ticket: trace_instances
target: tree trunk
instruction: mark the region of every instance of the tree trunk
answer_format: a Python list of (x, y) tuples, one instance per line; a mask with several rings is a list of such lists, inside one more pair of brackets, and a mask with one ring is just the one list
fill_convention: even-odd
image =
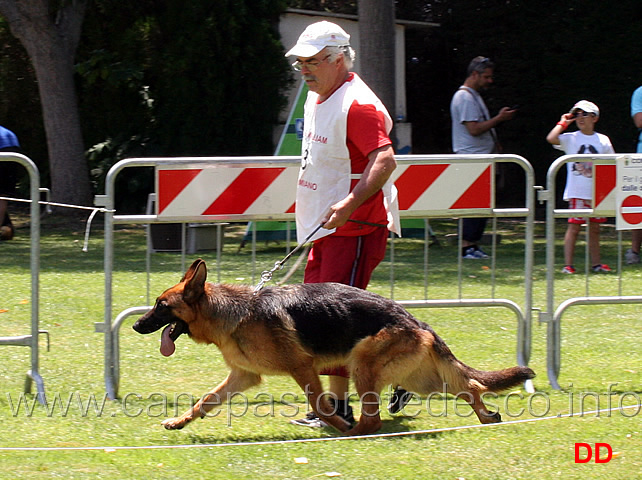
[(65, 1), (65, 6), (53, 14), (48, 0), (0, 0), (0, 12), (6, 19), (14, 36), (18, 38), (26, 49), (36, 72), (41, 102), (49, 156), (52, 197), (54, 202), (82, 205), (91, 205), (91, 193), (88, 168), (85, 157), (74, 78), (74, 58), (80, 35), (87, 0)]
[(360, 45), (357, 54), (357, 59), (364, 80), (382, 101), (393, 118), (395, 114), (395, 11), (394, 0), (358, 0)]

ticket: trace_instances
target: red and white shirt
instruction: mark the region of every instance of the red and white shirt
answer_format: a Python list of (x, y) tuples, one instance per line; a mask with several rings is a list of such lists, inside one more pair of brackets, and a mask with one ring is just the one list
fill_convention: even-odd
[[(319, 104), (319, 95), (309, 91), (305, 105), (301, 168), (299, 174), (296, 197), (297, 238), (302, 243), (320, 223), (332, 205), (346, 197), (356, 184), (369, 161), (368, 154), (381, 147), (391, 145), (389, 134), (392, 128), (392, 121), (385, 107), (368, 86), (355, 73), (350, 73), (346, 82), (327, 99)], [(352, 215), (350, 219), (374, 224), (387, 225), (390, 230), (398, 231), (399, 219), (395, 188), (390, 179), (382, 190), (371, 196)], [(378, 227), (356, 222), (350, 222), (335, 230), (320, 229), (311, 240), (332, 234), (347, 236), (365, 235)]]

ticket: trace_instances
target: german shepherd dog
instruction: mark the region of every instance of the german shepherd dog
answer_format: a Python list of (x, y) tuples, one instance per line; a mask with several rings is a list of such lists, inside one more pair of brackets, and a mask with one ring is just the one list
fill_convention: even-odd
[[(376, 432), (382, 425), (379, 412), (379, 393), (389, 383), (420, 394), (443, 391), (444, 385), (469, 403), (482, 423), (496, 423), (501, 421), (500, 415), (486, 410), (480, 394), (505, 390), (535, 376), (534, 372), (528, 367), (514, 367), (498, 371), (478, 371), (458, 361), (443, 340), (426, 324), (419, 321), (393, 301), (364, 290), (336, 283), (301, 284), (264, 288), (256, 293), (250, 286), (207, 283), (206, 263), (199, 258), (190, 267), (180, 282), (167, 290), (157, 299), (154, 307), (132, 326), (140, 334), (149, 334), (162, 328), (161, 353), (167, 357), (175, 352), (174, 341), (185, 332), (196, 342), (213, 343), (218, 347), (231, 371), (226, 379), (182, 415), (162, 422), (166, 429), (180, 429), (196, 418), (201, 418), (230, 394), (243, 391), (260, 383), (262, 374), (290, 375), (306, 393), (312, 409), (328, 424), (349, 435), (362, 435)], [(347, 365), (363, 407), (360, 420), (354, 427), (335, 413), (323, 392), (318, 372), (324, 366)]]

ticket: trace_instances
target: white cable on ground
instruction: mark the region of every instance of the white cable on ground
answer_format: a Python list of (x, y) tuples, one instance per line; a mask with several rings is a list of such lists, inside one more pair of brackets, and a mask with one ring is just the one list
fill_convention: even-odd
[(210, 444), (159, 445), (139, 446), (112, 446), (58, 447), (0, 447), (0, 451), (78, 451), (101, 450), (109, 452), (119, 450), (146, 450), (169, 449), (207, 448), (222, 447), (258, 446), (324, 442), (373, 439), (430, 434), (490, 427), (512, 426), (513, 425), (566, 418), (579, 417), (635, 408), (640, 409), (642, 405), (637, 404), (628, 406), (590, 411), (589, 412), (560, 414), (553, 416), (526, 419), (490, 424), (480, 424), (403, 432), (373, 434), (369, 435), (299, 439), (274, 441), (245, 442)]

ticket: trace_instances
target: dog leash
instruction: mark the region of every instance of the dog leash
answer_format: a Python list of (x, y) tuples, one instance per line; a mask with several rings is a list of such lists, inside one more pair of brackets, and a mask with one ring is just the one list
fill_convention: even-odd
[[(299, 244), (280, 261), (275, 262), (274, 267), (270, 270), (262, 271), (260, 280), (253, 292), (255, 294), (263, 288), (267, 282), (271, 280), (274, 273), (275, 272), (282, 269), (284, 265), (291, 256), (299, 250), (306, 244), (307, 244), (314, 234), (316, 234), (319, 229), (323, 227), (323, 224), (319, 224), (307, 237), (303, 242)], [(378, 227), (387, 227), (385, 225), (359, 220), (349, 219), (348, 222), (350, 222)]]
[(274, 267), (270, 270), (262, 271), (260, 281), (254, 289), (253, 293), (255, 294), (261, 290), (265, 285), (268, 282), (272, 279), (273, 273), (277, 271), (282, 269), (284, 265), (291, 256), (299, 250), (317, 233), (319, 229), (323, 227), (323, 224), (320, 224), (312, 231), (302, 243), (300, 243), (280, 261), (275, 262)]

